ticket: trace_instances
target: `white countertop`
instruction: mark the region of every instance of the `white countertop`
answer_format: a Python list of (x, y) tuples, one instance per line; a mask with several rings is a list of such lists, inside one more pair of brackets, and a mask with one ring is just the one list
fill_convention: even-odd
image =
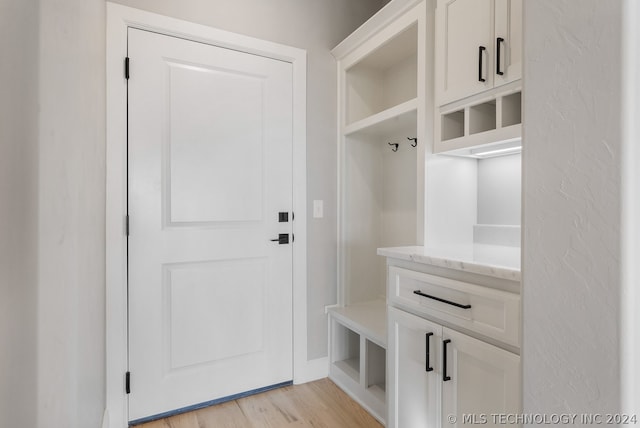
[(418, 246), (398, 247), (378, 248), (377, 254), (386, 257), (426, 264), (500, 278), (517, 281), (521, 279), (520, 270), (520, 248), (495, 245), (474, 244), (472, 245), (458, 245), (430, 247)]

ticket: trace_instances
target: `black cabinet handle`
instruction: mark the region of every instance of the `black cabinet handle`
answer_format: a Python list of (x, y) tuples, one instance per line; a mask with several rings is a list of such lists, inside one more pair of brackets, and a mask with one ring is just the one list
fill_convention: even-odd
[(443, 341), (443, 381), (447, 381), (451, 380), (451, 377), (447, 375), (447, 345), (452, 341), (449, 339), (447, 339)]
[(433, 332), (431, 332), (425, 334), (425, 338), (426, 350), (425, 357), (426, 361), (425, 366), (425, 371), (428, 372), (433, 371), (433, 367), (430, 367), (430, 337), (433, 336)]
[(480, 82), (484, 82), (487, 80), (482, 77), (483, 61), (483, 52), (487, 49), (483, 46), (479, 46), (478, 59), (478, 79)]
[(496, 73), (499, 75), (504, 75), (504, 72), (500, 70), (501, 62), (501, 45), (504, 41), (504, 39), (500, 37), (498, 37), (496, 41)]
[(434, 296), (433, 296), (423, 293), (419, 290), (416, 290), (412, 292), (417, 295), (435, 300), (441, 302), (454, 306), (464, 309), (470, 309), (471, 305), (470, 304), (464, 305), (444, 299)]

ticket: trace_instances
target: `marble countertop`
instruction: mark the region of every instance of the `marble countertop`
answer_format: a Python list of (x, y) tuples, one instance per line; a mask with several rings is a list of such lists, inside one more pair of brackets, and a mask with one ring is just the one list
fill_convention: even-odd
[(425, 247), (419, 246), (378, 248), (377, 255), (420, 263), (500, 278), (517, 281), (521, 280), (520, 267), (520, 248), (495, 245), (475, 244), (471, 245), (458, 245)]

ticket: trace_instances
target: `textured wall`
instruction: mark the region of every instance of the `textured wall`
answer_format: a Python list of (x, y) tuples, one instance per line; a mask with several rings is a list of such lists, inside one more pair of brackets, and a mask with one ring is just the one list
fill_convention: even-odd
[(106, 8), (103, 0), (42, 0), (40, 5), (39, 70), (39, 187), (38, 232), (39, 236), (38, 349), (38, 402), (29, 404), (37, 409), (38, 427), (93, 428), (100, 426), (105, 404), (105, 231), (105, 30)]
[(37, 144), (38, 2), (34, 0), (1, 0), (0, 5), (0, 50), (4, 58), (0, 61), (0, 417), (0, 428), (31, 427), (36, 426), (36, 415), (32, 407), (35, 400), (37, 379), (36, 362), (37, 242)]
[(621, 210), (621, 90), (620, 86), (622, 2), (594, 0), (537, 0), (525, 2), (524, 17), (524, 182), (523, 306), (524, 310), (523, 353), (524, 413), (616, 413), (620, 406), (619, 320), (621, 288), (620, 220)]
[[(336, 66), (330, 50), (380, 8), (386, 2), (379, 0), (220, 0), (214, 2), (207, 0), (114, 0), (117, 3), (266, 40), (306, 49), (308, 54), (307, 79), (307, 151), (308, 243), (308, 355), (309, 359), (327, 356), (327, 324), (323, 306), (336, 302), (337, 243), (336, 216), (337, 191), (336, 148), (337, 129)], [(324, 200), (324, 219), (312, 219), (312, 201), (316, 199)]]

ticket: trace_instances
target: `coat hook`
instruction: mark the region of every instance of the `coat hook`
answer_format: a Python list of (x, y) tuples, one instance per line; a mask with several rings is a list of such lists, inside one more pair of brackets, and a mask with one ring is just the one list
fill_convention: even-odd
[(394, 143), (388, 142), (388, 145), (393, 147), (392, 150), (393, 152), (397, 152), (398, 150), (399, 145), (398, 143)]
[(410, 143), (411, 147), (416, 147), (417, 145), (417, 138), (415, 138), (407, 137), (408, 140), (413, 141)]

